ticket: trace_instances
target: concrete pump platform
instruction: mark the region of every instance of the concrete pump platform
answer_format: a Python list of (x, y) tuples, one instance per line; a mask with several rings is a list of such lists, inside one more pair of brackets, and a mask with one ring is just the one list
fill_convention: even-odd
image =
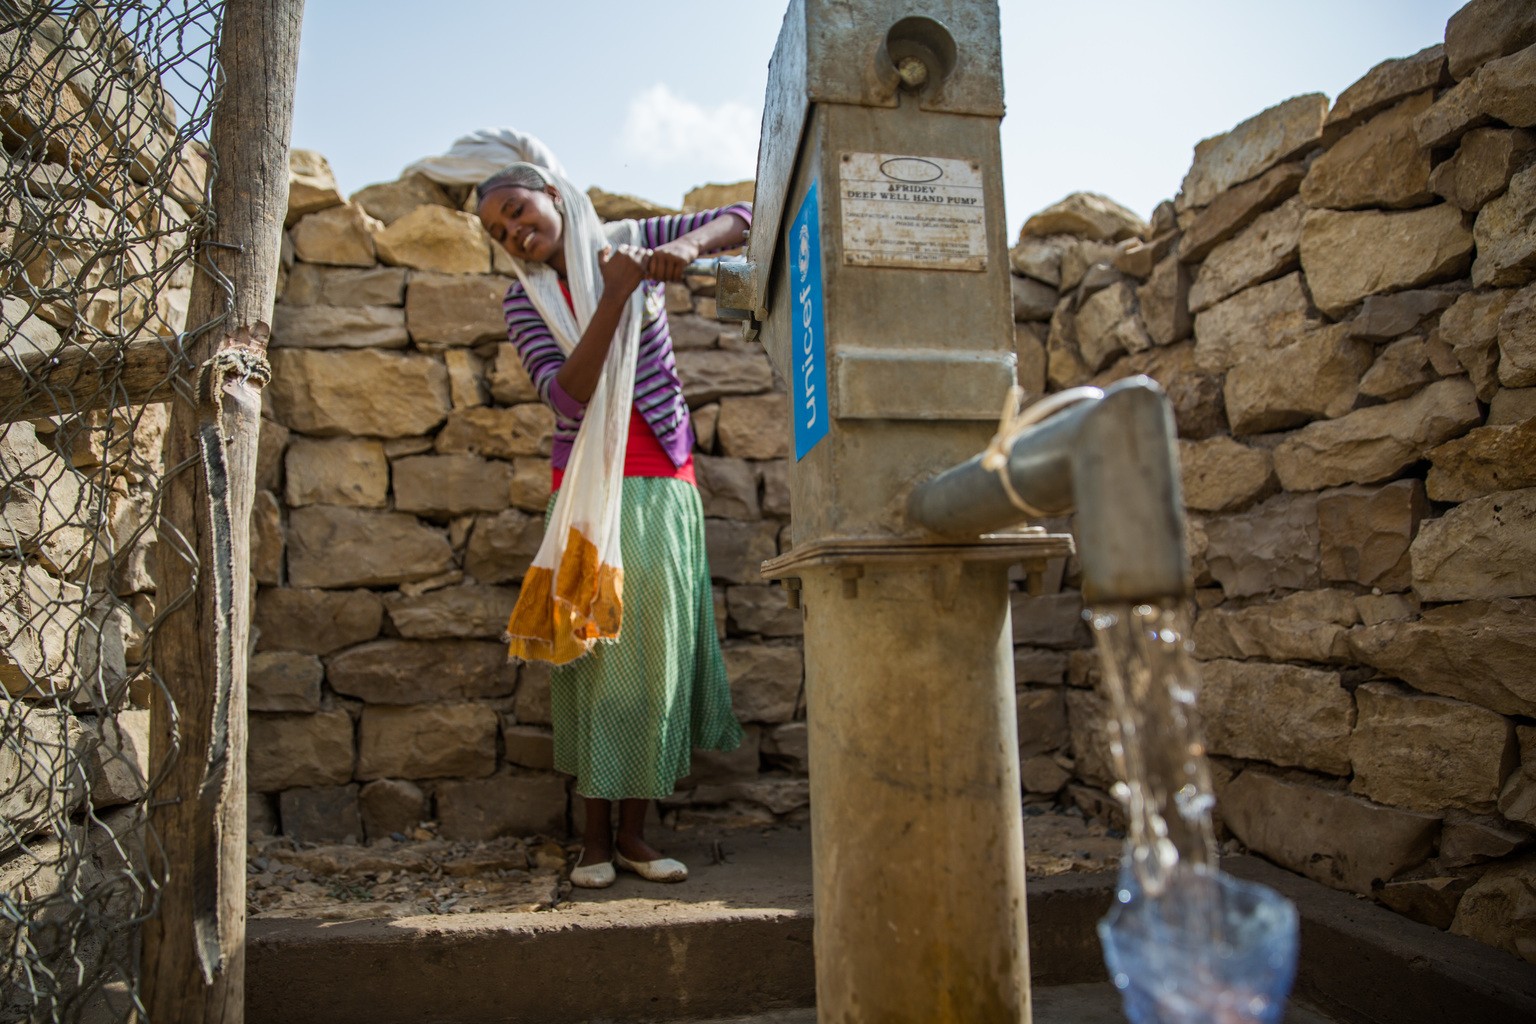
[[(247, 1018), (254, 1024), (423, 1024), (705, 1022), (752, 1024), (814, 1024), (810, 834), (802, 829), (714, 836), (680, 833), (661, 842), (690, 865), (691, 880), (680, 886), (657, 886), (623, 873), (609, 890), (579, 891), (554, 910), (533, 913), (471, 914), (363, 921), (251, 920), (247, 931)], [(1536, 967), (1480, 944), (1420, 925), (1364, 900), (1324, 888), (1251, 857), (1227, 860), (1229, 872), (1274, 886), (1297, 903), (1303, 917), (1302, 962), (1287, 1024), (1444, 1024), (1494, 1024), (1536, 1019)], [(1094, 927), (1110, 903), (1113, 875), (1100, 872), (1030, 879), (1028, 901), (1035, 1020), (1041, 1024), (1083, 1024), (1120, 1021), (1118, 996), (1107, 982)]]

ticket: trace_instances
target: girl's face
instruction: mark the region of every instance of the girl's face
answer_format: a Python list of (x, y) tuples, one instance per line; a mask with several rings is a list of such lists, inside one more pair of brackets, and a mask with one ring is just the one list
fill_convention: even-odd
[(563, 221), (561, 212), (556, 203), (558, 193), (552, 185), (538, 191), (512, 185), (494, 190), (479, 206), (478, 215), (489, 234), (512, 256), (520, 259), (550, 264), (558, 270), (563, 260)]

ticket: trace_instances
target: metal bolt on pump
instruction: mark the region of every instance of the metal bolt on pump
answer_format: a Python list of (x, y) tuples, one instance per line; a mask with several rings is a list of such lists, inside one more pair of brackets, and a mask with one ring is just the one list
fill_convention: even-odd
[(928, 76), (928, 68), (919, 58), (908, 56), (901, 59), (896, 67), (904, 85), (910, 89), (919, 89), (926, 83)]
[(1016, 372), (999, 134), (1003, 109), (996, 0), (791, 0), (770, 66), (757, 175), (754, 227), (746, 256), (712, 265), (721, 315), (742, 320), (788, 383), (796, 458), (790, 476), (794, 548), (764, 565), (764, 575), (793, 587), (804, 611), (815, 887), (818, 1008), (824, 1022), (1028, 1022), (1029, 975), (1008, 573), (1014, 563), (1034, 572), (1071, 551), (1071, 538), (1036, 530), (993, 536), (941, 537), (907, 515), (913, 487), (983, 448)]

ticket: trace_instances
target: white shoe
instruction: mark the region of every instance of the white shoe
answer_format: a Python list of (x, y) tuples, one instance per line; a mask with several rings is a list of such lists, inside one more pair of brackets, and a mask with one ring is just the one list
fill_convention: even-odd
[(596, 889), (605, 888), (612, 885), (616, 879), (616, 872), (612, 861), (572, 868), (570, 879), (573, 886), (590, 889)]
[(685, 881), (688, 876), (688, 868), (681, 862), (671, 858), (661, 858), (650, 861), (631, 861), (615, 848), (613, 861), (620, 867), (635, 873), (644, 879), (655, 882), (673, 883)]

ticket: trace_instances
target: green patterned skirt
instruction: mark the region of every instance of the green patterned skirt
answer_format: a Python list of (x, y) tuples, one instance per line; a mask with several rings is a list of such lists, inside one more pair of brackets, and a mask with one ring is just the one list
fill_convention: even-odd
[(622, 485), (621, 537), (624, 578), (622, 627), (617, 641), (598, 644), (590, 655), (553, 669), (551, 683), (555, 769), (575, 776), (577, 793), (599, 799), (659, 798), (671, 795), (678, 780), (690, 773), (691, 749), (733, 750), (743, 735), (732, 709), (729, 682), (716, 632), (713, 597), (706, 553), (702, 504), (697, 489), (685, 480), (627, 476)]

